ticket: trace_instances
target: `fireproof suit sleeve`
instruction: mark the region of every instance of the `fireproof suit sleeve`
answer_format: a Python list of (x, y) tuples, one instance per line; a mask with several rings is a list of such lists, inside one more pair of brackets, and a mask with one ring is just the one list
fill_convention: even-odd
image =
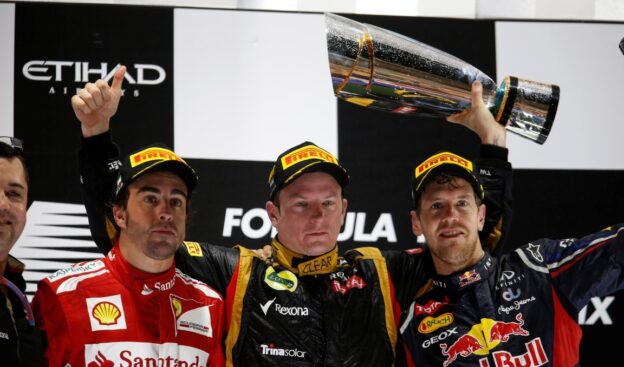
[[(556, 290), (570, 314), (575, 316), (583, 307), (589, 303), (592, 297), (603, 297), (624, 289), (624, 224), (618, 224), (606, 228), (599, 232), (576, 239), (550, 240), (544, 239), (532, 242), (527, 249), (517, 250), (533, 266), (539, 267), (549, 272)], [(542, 264), (538, 263), (530, 251), (538, 252), (543, 260)]]
[(111, 138), (111, 129), (105, 133), (82, 139), (78, 155), (78, 162), (80, 175), (82, 198), (86, 209), (89, 222), (89, 227), (94, 241), (102, 253), (106, 254), (111, 248), (114, 240), (117, 236), (117, 231), (112, 221), (111, 211), (108, 207), (120, 165), (119, 158), (119, 149), (113, 142)]
[(183, 246), (176, 252), (176, 267), (185, 273), (210, 285), (225, 296), (230, 281), (239, 261), (239, 252), (237, 249), (211, 245), (206, 243), (190, 242), (185, 241)]
[(42, 331), (45, 337), (45, 358), (48, 366), (63, 366), (65, 361), (69, 360), (69, 354), (72, 348), (68, 336), (70, 330), (68, 327), (62, 307), (50, 286), (43, 280), (38, 283), (37, 290), (32, 302), (32, 306), (37, 328)]
[(512, 181), (513, 177), (512, 166), (507, 160), (508, 152), (506, 148), (485, 144), (481, 146), (481, 155), (477, 162), (477, 167), (485, 192), (484, 204), (486, 205), (486, 215), (484, 227), (480, 234), (481, 243), (487, 248), (492, 255), (497, 256), (510, 250), (505, 242), (509, 231), (512, 217)]

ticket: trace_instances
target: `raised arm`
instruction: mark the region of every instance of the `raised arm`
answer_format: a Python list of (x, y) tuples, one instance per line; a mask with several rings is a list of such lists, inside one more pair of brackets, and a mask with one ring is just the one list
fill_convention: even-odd
[(479, 81), (475, 81), (472, 86), (472, 108), (451, 116), (446, 120), (465, 126), (478, 134), (482, 141), (481, 154), (477, 162), (480, 177), (485, 190), (486, 217), (484, 227), (480, 234), (482, 244), (494, 255), (498, 255), (508, 250), (505, 241), (510, 229), (512, 214), (512, 168), (508, 160), (508, 151), (506, 147), (506, 129), (496, 121), (485, 105), (482, 98), (482, 86)]
[(88, 83), (72, 97), (71, 104), (76, 116), (80, 122), (83, 137), (78, 155), (79, 168), (83, 202), (86, 208), (91, 232), (94, 241), (102, 253), (106, 254), (110, 249), (117, 236), (117, 230), (109, 216), (110, 212), (107, 204), (110, 200), (110, 195), (114, 187), (119, 165), (119, 151), (116, 145), (112, 142), (110, 128), (110, 120), (116, 113), (121, 95), (121, 88), (126, 68), (122, 66), (115, 73), (110, 87), (105, 80), (99, 80), (94, 83)]

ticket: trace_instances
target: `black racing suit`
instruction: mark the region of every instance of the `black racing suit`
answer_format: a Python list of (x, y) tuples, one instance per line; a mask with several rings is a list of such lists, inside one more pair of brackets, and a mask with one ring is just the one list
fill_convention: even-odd
[(447, 276), (435, 276), (433, 290), (416, 300), (406, 313), (407, 318), (401, 327), (401, 335), (412, 359), (407, 365), (455, 367), (468, 366), (491, 367), (545, 366), (568, 367), (578, 366), (581, 329), (576, 320), (577, 313), (589, 302), (591, 297), (604, 296), (624, 288), (624, 225), (616, 225), (594, 234), (578, 239), (553, 240), (541, 239), (530, 243), (498, 258), (486, 254), (478, 264), (466, 270)]
[[(227, 310), (227, 334), (225, 349), (228, 366), (390, 366), (394, 363), (399, 321), (402, 310), (408, 306), (419, 289), (428, 284), (428, 276), (432, 271), (428, 256), (422, 256), (422, 249), (382, 252), (376, 248), (362, 248), (349, 251), (340, 257), (337, 248), (316, 258), (304, 258), (290, 252), (274, 239), (273, 246), (275, 256), (267, 261), (260, 260), (253, 252), (242, 247), (233, 249), (186, 241), (176, 255), (176, 266), (185, 273), (214, 287), (225, 295)], [(94, 240), (103, 252), (108, 251), (116, 234), (103, 204), (108, 199), (118, 167), (117, 150), (111, 141), (110, 132), (83, 140), (79, 158), (84, 199)], [(493, 244), (507, 224), (501, 218), (509, 215), (510, 205), (501, 197), (509, 198), (511, 176), (506, 158), (506, 149), (489, 148), (495, 152), (486, 169), (490, 170), (490, 184), (493, 201), (488, 233), (495, 233)]]

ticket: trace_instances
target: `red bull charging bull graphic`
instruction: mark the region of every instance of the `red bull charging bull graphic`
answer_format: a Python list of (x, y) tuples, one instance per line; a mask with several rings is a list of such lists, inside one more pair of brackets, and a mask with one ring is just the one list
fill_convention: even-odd
[[(476, 324), (465, 334), (461, 336), (450, 346), (446, 343), (440, 343), (441, 352), (446, 358), (443, 363), (443, 367), (447, 367), (453, 363), (458, 358), (465, 358), (474, 355), (488, 355), (492, 349), (496, 348), (501, 343), (508, 342), (512, 336), (529, 336), (529, 332), (523, 328), (524, 321), (521, 313), (517, 313), (515, 322), (510, 322), (498, 321), (486, 318), (482, 319), (480, 324)], [(509, 352), (501, 351), (493, 352), (494, 365), (492, 366), (487, 358), (483, 358), (479, 360), (479, 367), (538, 367), (547, 364), (548, 360), (540, 338), (536, 338), (525, 344), (526, 352), (519, 355), (513, 355)]]

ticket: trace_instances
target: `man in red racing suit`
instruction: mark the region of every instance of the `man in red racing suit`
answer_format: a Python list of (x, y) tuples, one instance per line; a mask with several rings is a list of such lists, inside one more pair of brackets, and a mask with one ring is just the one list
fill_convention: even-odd
[(56, 272), (39, 283), (34, 302), (38, 326), (47, 332), (48, 348), (47, 357), (49, 366), (63, 366), (70, 364), (75, 367), (149, 366), (176, 367), (224, 366), (222, 346), (224, 304), (219, 294), (205, 284), (183, 274), (172, 265), (166, 272), (154, 275), (136, 269), (125, 260), (116, 245), (104, 259), (81, 263)]

